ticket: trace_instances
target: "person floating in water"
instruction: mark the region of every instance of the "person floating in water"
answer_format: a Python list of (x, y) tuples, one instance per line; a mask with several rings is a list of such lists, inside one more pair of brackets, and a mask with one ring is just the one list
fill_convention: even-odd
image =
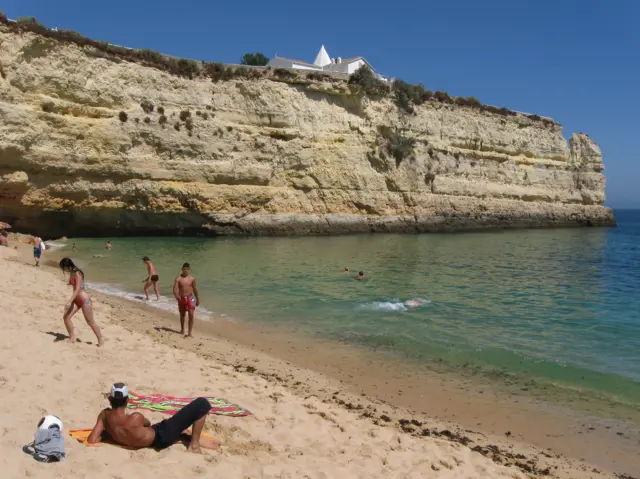
[(105, 249), (110, 250), (112, 248), (112, 244), (110, 240), (108, 240), (105, 245)]
[(201, 453), (201, 448), (215, 449), (220, 445), (215, 441), (201, 437), (202, 431), (211, 406), (208, 400), (201, 397), (196, 399), (182, 408), (170, 418), (153, 425), (141, 413), (126, 414), (126, 408), (128, 401), (128, 387), (123, 383), (117, 383), (112, 385), (111, 391), (108, 397), (111, 408), (105, 409), (101, 411), (87, 441), (90, 444), (100, 443), (105, 432), (116, 444), (133, 448), (140, 448), (151, 447), (155, 449), (164, 449), (179, 441), (182, 435), (188, 428), (192, 427), (191, 440), (187, 450), (194, 453)]
[(147, 301), (149, 300), (149, 296), (148, 291), (151, 285), (153, 284), (157, 300), (161, 299), (160, 298), (158, 287), (158, 283), (159, 277), (154, 266), (149, 257), (145, 256), (142, 260), (147, 266), (148, 277), (145, 281), (144, 293)]
[(407, 300), (403, 302), (404, 305), (410, 308), (413, 308), (421, 306), (424, 304), (422, 301), (414, 300)]
[(181, 330), (181, 334), (185, 335), (185, 315), (187, 312), (189, 317), (188, 330), (186, 337), (192, 337), (192, 333), (195, 315), (195, 308), (200, 304), (198, 291), (196, 285), (196, 279), (190, 275), (190, 267), (189, 263), (184, 263), (182, 267), (182, 273), (175, 278), (173, 291), (174, 296), (178, 302), (178, 307), (180, 316)]
[(65, 312), (63, 317), (64, 323), (69, 335), (69, 339), (71, 343), (76, 343), (76, 338), (74, 328), (71, 319), (81, 309), (87, 323), (95, 334), (98, 341), (98, 347), (103, 346), (103, 341), (100, 330), (94, 319), (91, 299), (85, 290), (84, 279), (84, 274), (73, 262), (70, 258), (66, 257), (60, 260), (59, 265), (62, 270), (69, 273), (69, 280), (68, 284), (73, 287), (73, 292), (71, 297), (65, 305)]
[(356, 277), (353, 279), (358, 280), (363, 280), (364, 278), (364, 274), (361, 270)]
[(345, 273), (349, 273), (350, 271), (348, 267), (345, 267), (344, 271)]
[(41, 256), (42, 252), (44, 249), (44, 244), (41, 238), (36, 236), (33, 240), (34, 244), (33, 253), (36, 264), (34, 265), (39, 266)]

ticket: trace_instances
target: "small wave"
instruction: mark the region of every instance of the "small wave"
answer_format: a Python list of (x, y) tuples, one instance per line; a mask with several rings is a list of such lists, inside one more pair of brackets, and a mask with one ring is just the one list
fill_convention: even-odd
[(363, 304), (360, 307), (364, 309), (375, 311), (390, 311), (405, 312), (420, 307), (424, 306), (430, 303), (429, 299), (421, 298), (414, 298), (404, 301), (397, 300), (389, 301), (379, 301)]
[(48, 251), (52, 251), (60, 249), (65, 247), (67, 243), (62, 242), (48, 241), (45, 242), (46, 250)]
[[(137, 293), (132, 293), (121, 289), (111, 284), (103, 283), (95, 283), (87, 282), (87, 287), (94, 290), (111, 296), (123, 298), (128, 300), (141, 302), (148, 306), (167, 311), (177, 312), (177, 308), (175, 298), (171, 297), (161, 296), (159, 300), (155, 300), (155, 295), (150, 295), (150, 301), (144, 301), (144, 295)], [(200, 306), (197, 309), (196, 319), (204, 320), (208, 320), (214, 313)]]

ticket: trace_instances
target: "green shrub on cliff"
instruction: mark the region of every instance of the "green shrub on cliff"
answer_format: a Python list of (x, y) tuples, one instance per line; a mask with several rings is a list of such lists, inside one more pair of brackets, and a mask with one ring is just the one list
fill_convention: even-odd
[(166, 116), (163, 114), (159, 117), (159, 121), (158, 119), (160, 125), (165, 125), (167, 122), (168, 121)]
[(269, 58), (263, 54), (259, 52), (255, 53), (246, 53), (242, 58), (240, 63), (243, 65), (256, 66), (266, 66), (269, 62)]
[(177, 62), (177, 67), (180, 75), (185, 76), (191, 79), (196, 75), (197, 75), (200, 69), (198, 63), (192, 60), (184, 59), (178, 59)]
[(148, 114), (153, 112), (154, 110), (154, 104), (150, 101), (148, 99), (144, 99), (140, 104), (141, 107), (144, 112)]
[(32, 17), (19, 17), (16, 22), (19, 25), (41, 25), (37, 20), (35, 17), (31, 16)]
[(55, 104), (51, 101), (46, 101), (41, 104), (42, 111), (46, 112), (47, 113), (53, 113), (55, 110)]
[(126, 122), (128, 120), (128, 116), (126, 112), (122, 111), (120, 111), (119, 114), (119, 118), (122, 123)]
[(382, 97), (389, 93), (389, 87), (387, 83), (375, 77), (375, 75), (371, 69), (367, 65), (363, 65), (351, 75), (348, 81), (348, 84), (357, 86), (361, 90), (368, 95), (374, 97)]
[(165, 111), (164, 107), (160, 106), (157, 108), (157, 112), (161, 115), (164, 115)]
[(413, 106), (422, 104), (433, 96), (431, 92), (426, 90), (422, 84), (412, 85), (402, 80), (396, 79), (393, 83), (394, 98), (397, 106), (401, 109), (409, 113), (413, 113), (414, 109)]
[(191, 117), (191, 112), (188, 110), (182, 110), (179, 115), (179, 117), (181, 121), (185, 121)]
[(298, 77), (298, 73), (284, 68), (276, 68), (273, 73), (275, 77), (287, 80), (294, 79)]
[(384, 125), (377, 128), (380, 135), (385, 141), (384, 148), (387, 153), (395, 159), (397, 168), (401, 163), (405, 158), (409, 158), (413, 156), (416, 139), (407, 137), (403, 134), (403, 130), (397, 127), (393, 128)]

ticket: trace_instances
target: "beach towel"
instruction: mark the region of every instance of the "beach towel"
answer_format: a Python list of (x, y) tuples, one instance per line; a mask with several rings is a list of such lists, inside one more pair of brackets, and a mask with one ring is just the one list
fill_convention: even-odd
[[(72, 437), (80, 442), (86, 446), (91, 447), (99, 447), (108, 444), (125, 449), (132, 450), (140, 449), (121, 445), (111, 442), (100, 442), (92, 444), (87, 442), (92, 429), (77, 429), (75, 430), (70, 430), (69, 433)], [(200, 437), (206, 438), (212, 440), (216, 440), (213, 436), (207, 433), (202, 432)]]
[[(129, 391), (129, 400), (127, 406), (128, 409), (146, 409), (170, 415), (174, 415), (183, 407), (191, 402), (196, 398), (175, 397), (156, 393), (148, 395), (144, 395)], [(208, 400), (212, 408), (209, 413), (212, 415), (220, 415), (232, 417), (242, 417), (250, 415), (250, 411), (235, 404), (228, 402), (226, 399), (204, 396)]]

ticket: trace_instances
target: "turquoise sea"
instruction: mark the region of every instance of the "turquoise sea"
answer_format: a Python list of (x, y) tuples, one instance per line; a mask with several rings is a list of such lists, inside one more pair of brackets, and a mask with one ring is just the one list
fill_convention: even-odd
[[(84, 268), (89, 285), (110, 293), (130, 297), (140, 296), (146, 272), (141, 256), (149, 255), (159, 271), (162, 301), (154, 305), (175, 310), (170, 288), (183, 262), (189, 262), (198, 283), (203, 306), (211, 313), (237, 321), (279, 326), (296, 333), (333, 339), (396, 354), (429, 366), (446, 367), (496, 379), (513, 377), (561, 387), (597, 392), (608, 399), (640, 407), (640, 211), (617, 211), (618, 228), (508, 231), (465, 234), (373, 235), (338, 237), (270, 238), (111, 238), (114, 248), (106, 252), (103, 239), (75, 239), (79, 251), (71, 253), (71, 239), (62, 250)], [(365, 281), (353, 280), (358, 270), (365, 272)], [(419, 301), (419, 307), (407, 307), (405, 300)]]

